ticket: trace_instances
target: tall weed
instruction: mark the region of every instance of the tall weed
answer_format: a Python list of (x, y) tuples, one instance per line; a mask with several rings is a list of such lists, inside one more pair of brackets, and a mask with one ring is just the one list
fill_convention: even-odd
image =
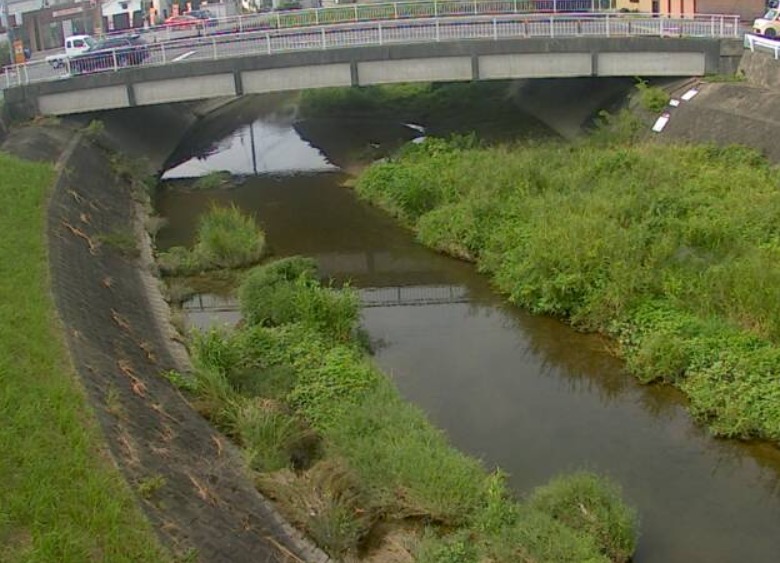
[[(776, 171), (757, 152), (743, 147), (673, 146), (642, 143), (636, 138), (635, 120), (624, 115), (608, 121), (593, 138), (575, 144), (541, 143), (509, 148), (488, 148), (439, 140), (405, 149), (395, 158), (371, 166), (355, 185), (360, 196), (384, 207), (415, 229), (421, 242), (459, 257), (475, 260), (480, 270), (491, 275), (510, 300), (535, 312), (563, 317), (581, 328), (614, 334), (614, 326), (641, 328), (642, 345), (622, 348), (630, 368), (645, 381), (664, 379), (675, 383), (691, 395), (693, 411), (721, 434), (775, 438), (780, 434), (775, 415), (776, 382), (762, 374), (768, 352), (745, 350), (744, 340), (758, 339), (774, 350), (780, 342), (780, 249), (780, 194)], [(646, 307), (659, 308), (683, 331), (642, 321)], [(733, 375), (734, 365), (700, 359), (711, 351), (715, 358), (728, 351), (739, 360), (738, 376)], [(748, 382), (757, 388), (755, 394), (745, 392)]]
[[(285, 512), (335, 558), (358, 552), (378, 520), (421, 520), (444, 532), (455, 531), (455, 535), (424, 542), (422, 558), (480, 557), (500, 553), (562, 553), (570, 560), (607, 549), (602, 537), (591, 537), (591, 530), (576, 531), (550, 518), (535, 517), (534, 523), (520, 522), (521, 505), (509, 497), (501, 472), (487, 475), (479, 462), (453, 449), (442, 433), (429, 424), (420, 410), (402, 400), (390, 381), (372, 364), (353, 334), (358, 309), (352, 292), (323, 287), (316, 279), (312, 261), (294, 257), (253, 269), (241, 289), (241, 303), (248, 322), (231, 333), (215, 331), (194, 334), (193, 347), (197, 362), (196, 405), (242, 446), (251, 468), (266, 475), (257, 480), (262, 489), (281, 502)], [(321, 459), (311, 467), (306, 462), (294, 479), (281, 470), (296, 465), (296, 458)], [(549, 541), (557, 531), (563, 534), (562, 547), (540, 552), (541, 540)], [(481, 540), (464, 545), (459, 538), (473, 535)], [(321, 438), (312, 454), (312, 435)]]

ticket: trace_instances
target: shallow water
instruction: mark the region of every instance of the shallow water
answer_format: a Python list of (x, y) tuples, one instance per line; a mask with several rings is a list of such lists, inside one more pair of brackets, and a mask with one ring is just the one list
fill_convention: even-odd
[[(244, 176), (238, 186), (224, 190), (188, 191), (186, 180), (173, 180), (158, 200), (158, 211), (171, 221), (157, 238), (160, 247), (191, 243), (198, 215), (213, 202), (234, 203), (257, 217), (276, 256), (299, 254), (315, 257), (325, 275), (359, 288), (364, 302), (363, 323), (376, 347), (376, 361), (394, 380), (404, 396), (424, 409), (432, 421), (446, 432), (455, 446), (482, 459), (487, 467), (500, 466), (510, 474), (510, 484), (519, 496), (558, 473), (584, 468), (610, 475), (623, 485), (626, 499), (638, 507), (642, 520), (640, 541), (635, 562), (766, 562), (780, 560), (780, 454), (775, 447), (713, 439), (686, 414), (683, 398), (671, 388), (638, 385), (606, 351), (608, 344), (597, 336), (580, 334), (553, 319), (534, 317), (503, 303), (470, 265), (435, 254), (415, 243), (412, 236), (381, 212), (360, 202), (342, 183), (347, 179), (315, 146), (355, 146), (354, 152), (377, 149), (382, 132), (398, 140), (399, 123), (366, 120), (358, 134), (352, 125), (346, 134), (344, 122), (318, 123), (319, 134), (332, 138), (311, 141), (311, 129), (278, 118), (240, 127), (225, 139), (211, 139), (211, 155), (185, 160), (166, 173), (166, 178), (191, 177), (222, 168)], [(238, 320), (233, 300), (201, 295), (188, 304), (191, 322), (201, 325)], [(310, 143), (300, 139), (299, 130), (306, 130)]]

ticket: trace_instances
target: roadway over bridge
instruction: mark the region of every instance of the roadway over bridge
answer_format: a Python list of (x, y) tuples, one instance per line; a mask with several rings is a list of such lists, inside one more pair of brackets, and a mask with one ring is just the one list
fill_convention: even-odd
[(113, 64), (94, 73), (70, 76), (23, 65), (6, 70), (5, 102), (22, 113), (58, 115), (249, 94), (340, 86), (357, 86), (403, 82), (429, 82), (591, 76), (696, 76), (734, 71), (743, 51), (737, 18), (729, 16), (707, 16), (694, 19), (676, 19), (628, 14), (565, 14), (494, 13), (370, 21), (264, 29), (242, 27), (223, 33), (165, 40), (150, 44), (148, 59), (136, 66), (121, 68), (115, 54)]

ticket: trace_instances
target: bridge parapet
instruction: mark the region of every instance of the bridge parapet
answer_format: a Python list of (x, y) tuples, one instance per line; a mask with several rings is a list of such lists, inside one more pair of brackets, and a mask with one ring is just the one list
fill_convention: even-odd
[[(278, 21), (273, 29), (266, 23), (246, 18), (228, 22), (230, 26), (221, 32), (218, 28), (197, 28), (193, 36), (169, 38), (160, 38), (155, 30), (148, 35), (155, 40), (141, 53), (133, 52), (129, 57), (121, 50), (77, 57), (73, 62), (66, 58), (64, 72), (50, 68), (46, 60), (5, 67), (0, 87), (5, 88), (44, 81), (66, 79), (78, 74), (121, 71), (128, 65), (144, 67), (196, 60), (265, 55), (293, 51), (423, 42), (459, 41), (482, 39), (586, 37), (642, 37), (737, 38), (739, 34), (738, 16), (713, 15), (690, 18), (661, 18), (651, 15), (588, 12), (582, 13), (534, 13), (518, 12), (518, 0), (473, 0), (475, 1), (408, 3), (412, 6), (433, 7), (433, 16), (408, 19), (399, 14), (399, 8), (407, 3), (368, 5), (366, 14), (354, 11), (355, 22), (343, 23), (342, 8), (318, 15), (324, 9), (301, 12), (334, 22), (326, 25), (307, 25), (309, 18), (300, 16), (299, 26), (290, 27)], [(369, 21), (358, 21), (369, 14), (376, 19)], [(387, 20), (381, 17), (391, 8)]]
[(138, 65), (120, 69), (117, 64), (78, 76), (37, 74), (34, 65), (23, 65), (6, 74), (6, 100), (11, 103), (25, 102), (36, 112), (55, 115), (226, 96), (334, 86), (349, 86), (397, 82), (474, 80), (587, 76), (686, 76), (720, 72), (721, 40), (739, 33), (736, 19), (718, 15), (707, 20), (617, 16), (613, 14), (512, 15), (444, 17), (398, 21), (380, 21), (272, 30), (186, 39), (151, 45), (148, 58)]

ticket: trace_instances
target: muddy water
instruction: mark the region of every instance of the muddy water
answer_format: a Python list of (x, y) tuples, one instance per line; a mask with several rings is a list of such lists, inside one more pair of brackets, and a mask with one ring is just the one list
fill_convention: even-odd
[[(325, 274), (360, 287), (365, 304), (363, 322), (376, 346), (376, 361), (395, 380), (404, 397), (422, 407), (434, 423), (446, 431), (455, 446), (509, 472), (512, 488), (520, 495), (558, 473), (585, 468), (608, 474), (621, 483), (627, 499), (638, 507), (642, 519), (640, 540), (635, 562), (772, 562), (780, 560), (780, 456), (775, 448), (712, 439), (686, 415), (683, 398), (667, 388), (638, 386), (606, 352), (607, 344), (597, 337), (579, 334), (554, 320), (534, 317), (503, 304), (471, 266), (435, 254), (423, 248), (384, 214), (359, 202), (350, 190), (340, 187), (346, 176), (309, 143), (303, 141), (287, 117), (272, 116), (201, 145), (200, 156), (187, 161), (186, 149), (166, 175), (172, 188), (163, 192), (157, 208), (171, 223), (157, 236), (160, 247), (191, 243), (197, 216), (214, 201), (234, 203), (258, 217), (276, 256), (303, 254), (316, 258)], [(375, 122), (351, 123), (349, 141), (343, 137), (344, 122), (318, 123), (331, 138), (316, 145), (358, 143), (354, 150), (380, 150), (385, 144), (414, 135), (397, 123)], [(193, 324), (237, 319), (231, 298), (203, 295), (189, 303)], [(236, 186), (226, 190), (187, 191), (191, 177), (222, 168), (243, 176)]]

